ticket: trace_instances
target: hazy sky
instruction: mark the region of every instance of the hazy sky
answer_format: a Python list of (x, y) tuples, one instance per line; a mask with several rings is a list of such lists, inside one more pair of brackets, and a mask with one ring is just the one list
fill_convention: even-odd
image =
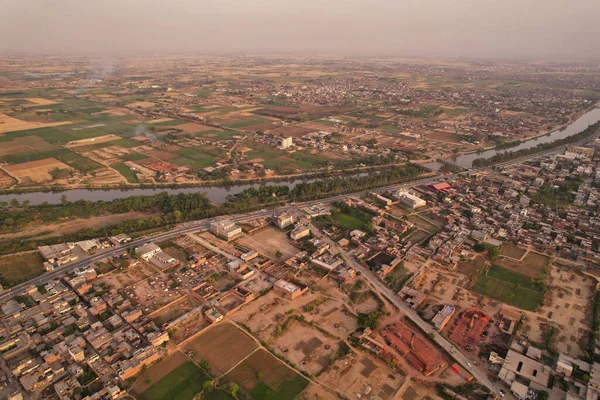
[(0, 0), (0, 51), (113, 53), (134, 52), (268, 52), (367, 53), (399, 55), (428, 55), (544, 58), (600, 58), (600, 0), (160, 0)]

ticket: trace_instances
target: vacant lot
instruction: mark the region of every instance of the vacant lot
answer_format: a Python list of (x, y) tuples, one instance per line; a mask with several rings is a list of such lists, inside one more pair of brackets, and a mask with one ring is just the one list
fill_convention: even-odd
[(485, 264), (485, 258), (481, 257), (482, 256), (478, 256), (473, 259), (463, 261), (459, 262), (457, 269), (460, 272), (470, 277), (477, 276), (479, 271)]
[(31, 253), (16, 254), (0, 257), (0, 279), (2, 284), (5, 288), (14, 286), (20, 283), (34, 278), (40, 275), (44, 272), (42, 257), (36, 252)]
[[(137, 393), (137, 394), (145, 392), (152, 384), (158, 382), (166, 375), (188, 361), (184, 354), (178, 351), (167, 358), (149, 368), (141, 373), (137, 378), (131, 389), (133, 393)], [(148, 377), (150, 377), (149, 382), (148, 381)]]
[(4, 167), (8, 173), (9, 173), (22, 181), (41, 182), (54, 180), (53, 179), (49, 172), (57, 169), (61, 170), (62, 169), (71, 170), (71, 167), (54, 158), (49, 158), (41, 160), (34, 161), (13, 165), (9, 165)]
[(271, 344), (275, 353), (286, 359), (300, 370), (309, 375), (317, 375), (329, 366), (330, 359), (335, 359), (339, 346), (339, 339), (326, 335), (322, 332), (302, 322), (290, 318), (283, 326), (286, 326), (286, 330), (281, 334), (273, 338)]
[(259, 346), (250, 337), (235, 326), (229, 323), (220, 323), (209, 328), (183, 347), (186, 354), (192, 354), (192, 358), (197, 362), (203, 359), (209, 360), (211, 367), (211, 373), (218, 375), (225, 373), (243, 359), (253, 352)]
[(413, 223), (418, 227), (421, 229), (431, 233), (437, 232), (440, 228), (438, 226), (434, 224), (415, 214), (407, 216), (407, 220)]
[(529, 267), (535, 269), (539, 269), (540, 271), (547, 265), (549, 261), (549, 257), (545, 255), (531, 251), (529, 251), (522, 262)]
[(487, 273), (484, 272), (480, 273), (478, 280), (471, 289), (479, 293), (508, 304), (527, 310), (534, 310), (542, 303), (544, 295), (539, 286), (534, 283), (532, 278), (526, 276), (495, 265), (492, 265)]
[(520, 260), (523, 255), (525, 255), (527, 251), (526, 250), (511, 244), (507, 243), (504, 243), (500, 249), (500, 255), (518, 260)]
[(309, 381), (294, 371), (275, 357), (262, 348), (254, 353), (226, 375), (225, 379), (237, 383), (250, 394), (253, 399), (258, 400), (293, 400), (308, 386)]
[(285, 232), (273, 227), (269, 227), (253, 235), (244, 237), (238, 240), (238, 243), (243, 246), (251, 248), (268, 257), (276, 261), (276, 252), (279, 250), (282, 254), (279, 260), (284, 261), (299, 252), (299, 249), (293, 246), (290, 242)]
[(189, 133), (193, 134), (210, 130), (214, 130), (214, 128), (209, 126), (199, 124), (195, 123), (187, 123), (183, 124), (177, 125), (177, 129), (182, 129), (185, 133)]

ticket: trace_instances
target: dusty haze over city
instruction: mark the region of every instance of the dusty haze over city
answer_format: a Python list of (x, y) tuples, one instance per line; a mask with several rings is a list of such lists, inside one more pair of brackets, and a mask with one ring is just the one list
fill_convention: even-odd
[(24, 1), (3, 1), (0, 5), (0, 51), (113, 53), (148, 52), (260, 52), (361, 53), (422, 56), (452, 56), (522, 58), (598, 59), (599, 55), (597, 17), (600, 13), (600, 2), (595, 0), (565, 1), (530, 0), (460, 0), (456, 1), (422, 0), (264, 0), (256, 1), (234, 0), (175, 0), (166, 2), (153, 0), (63, 1), (28, 0)]

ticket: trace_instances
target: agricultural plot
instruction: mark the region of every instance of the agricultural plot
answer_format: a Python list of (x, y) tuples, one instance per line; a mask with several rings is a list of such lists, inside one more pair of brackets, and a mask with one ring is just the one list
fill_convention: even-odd
[(40, 275), (44, 272), (42, 257), (36, 252), (28, 253), (16, 254), (0, 257), (0, 281), (5, 288), (14, 286), (20, 283), (34, 278)]
[(294, 371), (275, 357), (263, 349), (259, 349), (237, 366), (225, 376), (226, 380), (237, 383), (255, 400), (293, 400), (308, 386), (309, 381)]
[(536, 309), (543, 301), (544, 293), (540, 286), (534, 282), (532, 278), (526, 276), (492, 264), (488, 272), (481, 272), (477, 281), (470, 289), (474, 291), (507, 304), (531, 311)]
[(217, 158), (209, 153), (203, 152), (197, 148), (185, 148), (177, 151), (177, 153), (180, 156), (169, 161), (172, 163), (178, 165), (193, 165), (202, 168), (204, 168), (214, 164), (217, 160)]
[(189, 355), (194, 361), (199, 362), (204, 359), (209, 360), (211, 367), (211, 373), (218, 375), (225, 373), (242, 360), (258, 348), (258, 346), (254, 340), (235, 326), (229, 323), (221, 323), (210, 327), (184, 346), (184, 352)]
[[(151, 386), (137, 397), (140, 400), (190, 400), (194, 399), (196, 395), (202, 391), (204, 382), (211, 380), (211, 377), (204, 372), (200, 367), (189, 361), (187, 361), (171, 371)], [(218, 390), (204, 395), (202, 399), (213, 399), (217, 400), (224, 399), (232, 399), (232, 397), (223, 391)]]
[(4, 166), (5, 170), (13, 176), (24, 182), (44, 182), (54, 180), (49, 171), (58, 170), (71, 170), (72, 168), (64, 163), (54, 158), (45, 159), (12, 165)]
[(437, 232), (440, 228), (436, 225), (415, 214), (407, 216), (407, 220), (415, 224), (419, 228), (428, 232), (431, 233)]
[(112, 169), (113, 168), (119, 172), (122, 176), (126, 178), (129, 183), (137, 183), (138, 181), (137, 177), (136, 172), (131, 170), (128, 166), (122, 163), (120, 163), (112, 165)]

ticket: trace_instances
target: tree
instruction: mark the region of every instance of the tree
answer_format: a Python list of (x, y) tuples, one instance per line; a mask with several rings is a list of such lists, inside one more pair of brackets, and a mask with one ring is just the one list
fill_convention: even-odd
[(276, 258), (278, 258), (278, 259), (282, 257), (283, 253), (279, 250), (277, 250), (275, 254)]
[(176, 222), (181, 222), (182, 218), (182, 212), (178, 210), (176, 210), (173, 212), (173, 216)]
[(152, 378), (153, 377), (150, 376), (146, 377), (145, 382), (146, 384), (150, 384), (152, 382)]
[(237, 398), (237, 394), (240, 388), (239, 387), (237, 384), (232, 382), (229, 387), (231, 395), (235, 398)]
[(208, 370), (210, 367), (210, 362), (206, 359), (201, 359), (199, 363), (199, 364), (203, 369)]
[(489, 257), (491, 261), (495, 261), (497, 258), (499, 254), (499, 250), (498, 248), (494, 246), (490, 246), (488, 249), (488, 257)]
[(263, 373), (262, 372), (258, 372), (257, 377), (260, 381), (263, 377)]
[(213, 383), (212, 381), (205, 381), (203, 384), (203, 392), (208, 393), (212, 392), (214, 388)]
[(358, 320), (358, 324), (361, 329), (369, 328), (373, 330), (376, 330), (379, 324), (379, 320), (383, 314), (378, 311), (374, 312), (366, 313), (359, 313), (357, 318)]

